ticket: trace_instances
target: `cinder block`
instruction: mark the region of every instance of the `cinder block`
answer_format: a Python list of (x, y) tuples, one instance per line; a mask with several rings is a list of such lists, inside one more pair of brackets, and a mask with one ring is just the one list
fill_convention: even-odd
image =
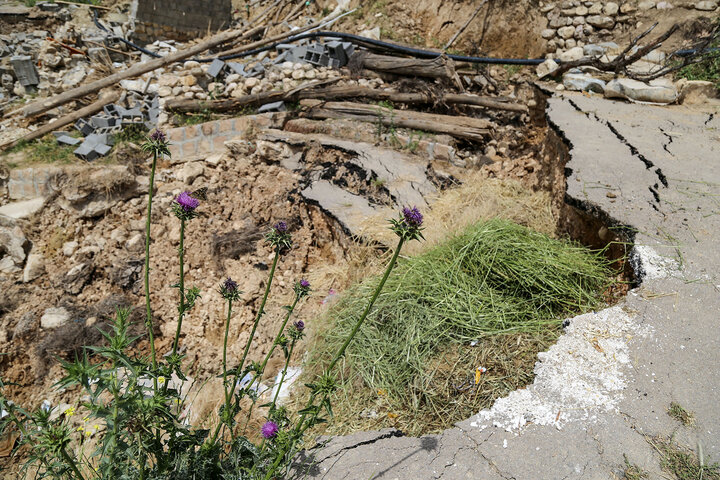
[(108, 145), (104, 144), (100, 144), (95, 147), (94, 150), (99, 156), (104, 156), (111, 151), (112, 147)]
[(61, 132), (65, 134), (61, 136), (57, 136), (57, 141), (59, 144), (66, 145), (76, 145), (80, 143), (81, 143), (81, 139), (69, 136), (63, 132)]
[(84, 119), (80, 119), (74, 124), (75, 128), (79, 131), (85, 136), (86, 136), (94, 132), (95, 128), (89, 122)]
[(262, 113), (271, 112), (278, 112), (287, 111), (284, 101), (278, 101), (261, 106), (257, 111), (258, 114)]
[(246, 76), (246, 73), (244, 69), (245, 65), (240, 63), (234, 62), (228, 62), (226, 65), (235, 73), (241, 75)]
[(221, 74), (225, 67), (225, 62), (217, 58), (216, 57), (210, 65), (207, 72), (211, 77), (216, 78)]
[(94, 147), (92, 147), (83, 142), (73, 153), (82, 159), (89, 162), (93, 161), (99, 157), (99, 155), (94, 149)]

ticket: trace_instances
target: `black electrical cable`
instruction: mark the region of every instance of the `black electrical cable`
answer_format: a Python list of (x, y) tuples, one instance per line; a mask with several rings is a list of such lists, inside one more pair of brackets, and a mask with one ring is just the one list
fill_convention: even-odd
[[(117, 39), (123, 43), (134, 49), (151, 56), (159, 59), (162, 55), (150, 51), (123, 38), (118, 36)], [(92, 17), (93, 21), (98, 28), (109, 34), (110, 36), (111, 32), (99, 22), (96, 9), (91, 9), (93, 14)]]

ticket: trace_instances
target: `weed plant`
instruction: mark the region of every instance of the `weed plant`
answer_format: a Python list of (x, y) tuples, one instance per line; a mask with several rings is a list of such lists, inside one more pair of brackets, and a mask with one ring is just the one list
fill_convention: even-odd
[[(279, 393), (297, 344), (304, 336), (305, 325), (302, 321), (290, 322), (296, 307), (310, 292), (310, 283), (303, 279), (295, 283), (293, 302), (287, 306), (282, 323), (267, 354), (262, 359), (253, 359), (248, 353), (263, 317), (275, 274), (286, 252), (293, 247), (291, 234), (286, 223), (279, 220), (266, 235), (266, 241), (273, 247), (274, 256), (263, 296), (240, 362), (231, 364), (226, 353), (233, 307), (241, 295), (236, 282), (229, 278), (219, 283), (219, 291), (227, 305), (227, 316), (224, 320), (222, 363), (218, 368), (223, 385), (223, 402), (218, 412), (219, 421), (211, 428), (189, 425), (183, 414), (187, 406), (182, 387), (186, 380), (180, 338), (184, 317), (190, 314), (201, 295), (200, 289), (185, 284), (185, 233), (201, 209), (201, 195), (183, 191), (170, 206), (180, 224), (177, 283), (178, 309), (177, 329), (169, 352), (156, 352), (150, 286), (151, 224), (155, 173), (158, 157), (170, 155), (165, 133), (154, 131), (142, 148), (152, 154), (146, 222), (144, 282), (146, 306), (145, 324), (150, 350), (150, 355), (134, 354), (132, 348), (138, 338), (130, 335), (129, 310), (119, 308), (109, 331), (102, 331), (105, 345), (86, 347), (74, 361), (60, 360), (65, 375), (55, 386), (61, 389), (77, 388), (82, 395), (74, 405), (61, 411), (48, 405), (26, 410), (5, 396), (4, 384), (0, 381), (0, 435), (20, 435), (12, 454), (28, 456), (21, 471), (36, 478), (71, 480), (263, 479), (268, 480), (283, 477), (301, 448), (306, 430), (328, 420), (326, 415), (332, 415), (331, 398), (337, 387), (336, 369), (379, 296), (405, 243), (422, 237), (422, 216), (416, 208), (406, 208), (390, 226), (400, 239), (383, 276), (368, 293), (370, 300), (363, 305), (323, 370), (308, 383), (307, 404), (295, 415), (277, 403), (277, 394), (268, 402), (258, 406), (260, 380), (274, 352), (282, 355), (285, 363), (276, 389)], [(259, 432), (245, 432), (254, 407), (261, 409), (266, 419)], [(100, 440), (93, 452), (85, 441), (90, 428), (98, 431)], [(85, 415), (82, 427), (75, 427), (74, 415)], [(249, 399), (250, 409), (243, 410)]]

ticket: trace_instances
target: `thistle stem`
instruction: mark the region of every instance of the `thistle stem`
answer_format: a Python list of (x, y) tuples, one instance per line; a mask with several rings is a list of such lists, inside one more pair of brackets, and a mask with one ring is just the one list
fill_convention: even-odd
[(227, 347), (229, 328), (230, 321), (232, 310), (232, 299), (228, 299), (228, 312), (226, 322), (224, 335), (223, 352), (223, 382), (225, 395), (225, 399), (226, 409), (230, 409), (230, 392), (227, 385)]
[(270, 290), (280, 253), (280, 248), (276, 247), (275, 255), (273, 261), (263, 298), (258, 311), (249, 337), (245, 347), (242, 359), (238, 367), (237, 372), (238, 376), (242, 372), (253, 339), (261, 317), (264, 313), (264, 309)]
[[(343, 356), (347, 347), (357, 333), (367, 317), (371, 309), (378, 297), (396, 263), (405, 240), (405, 236), (401, 236), (398, 244), (381, 280), (375, 290), (368, 304), (360, 318), (326, 370), (325, 375), (329, 374), (334, 368)], [(265, 480), (270, 480), (273, 476), (279, 467), (281, 462), (289, 450), (293, 448), (295, 443), (313, 423), (319, 412), (319, 408), (306, 423), (307, 412), (301, 416), (290, 444), (286, 449), (283, 455), (279, 455), (266, 473)], [(305, 408), (313, 407), (317, 394), (313, 392)], [(324, 398), (328, 397), (327, 393)]]
[(288, 368), (295, 346), (297, 340), (293, 339), (290, 346), (288, 353), (281, 376), (280, 380), (278, 383), (276, 391), (270, 408), (271, 410), (275, 408), (279, 393), (287, 373)]
[[(146, 223), (145, 250), (145, 269), (144, 282), (146, 305), (146, 324), (148, 331), (152, 362), (153, 371), (157, 371), (157, 364), (154, 340), (152, 315), (149, 280), (150, 258), (151, 225), (152, 203), (154, 188), (154, 182), (157, 160), (157, 152), (153, 152), (153, 158), (149, 183), (148, 201)], [(157, 391), (158, 385), (156, 376), (153, 375), (154, 390)]]
[(80, 480), (85, 480), (84, 477), (78, 468), (74, 460), (70, 457), (65, 448), (66, 447), (61, 447), (60, 452), (61, 455), (65, 461), (71, 469), (76, 477)]
[(178, 305), (179, 317), (173, 344), (172, 357), (174, 357), (177, 352), (183, 319), (185, 311), (184, 269), (184, 244), (185, 224), (185, 220), (181, 219), (179, 247), (178, 251), (179, 255), (180, 274), (179, 285), (179, 307)]

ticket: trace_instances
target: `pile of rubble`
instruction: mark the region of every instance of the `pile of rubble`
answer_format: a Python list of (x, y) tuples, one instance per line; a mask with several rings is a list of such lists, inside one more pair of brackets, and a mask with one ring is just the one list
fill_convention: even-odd
[(718, 9), (718, 1), (686, 1), (676, 2), (643, 0), (638, 3), (624, 2), (620, 5), (614, 2), (568, 0), (560, 3), (548, 3), (540, 9), (547, 17), (547, 28), (542, 31), (542, 37), (547, 40), (546, 51), (550, 58), (566, 61), (577, 60), (588, 53), (586, 45), (611, 40), (635, 27), (637, 23), (636, 14), (654, 9), (661, 10), (670, 10), (676, 8), (693, 9), (706, 12), (712, 12)]

